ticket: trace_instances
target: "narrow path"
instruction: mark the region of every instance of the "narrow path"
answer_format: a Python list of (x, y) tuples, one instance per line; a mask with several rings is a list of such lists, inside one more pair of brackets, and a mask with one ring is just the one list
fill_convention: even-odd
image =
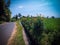
[(12, 33), (7, 43), (7, 45), (12, 45), (14, 39), (16, 35), (17, 29), (16, 22)]
[[(27, 40), (29, 40), (25, 32), (24, 27), (22, 30), (24, 42), (25, 42), (25, 45), (29, 45), (29, 41)], [(23, 27), (21, 23), (19, 24)]]
[(0, 24), (0, 45), (7, 45), (8, 40), (10, 37), (13, 31), (15, 24), (14, 22), (8, 22), (10, 23)]
[(23, 38), (25, 42), (25, 45), (29, 45), (29, 42), (26, 34), (24, 30), (22, 30), (23, 32)]

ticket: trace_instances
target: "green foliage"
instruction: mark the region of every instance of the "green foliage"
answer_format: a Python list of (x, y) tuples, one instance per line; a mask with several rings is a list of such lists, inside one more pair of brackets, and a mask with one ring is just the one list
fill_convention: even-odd
[[(60, 18), (54, 18), (53, 20), (52, 18), (48, 18), (48, 19), (45, 18), (43, 21), (44, 24), (44, 32), (43, 33), (45, 33), (47, 36), (48, 37), (48, 40), (45, 40), (45, 41), (48, 41), (48, 45), (60, 45), (59, 41), (60, 42), (60, 38), (59, 37), (60, 37), (60, 31), (59, 30), (60, 30), (59, 26), (60, 27)], [(43, 37), (42, 40), (44, 40), (46, 36), (42, 36)], [(42, 45), (45, 45), (42, 43)], [(44, 42), (44, 41), (43, 41)]]
[[(8, 0), (4, 1), (6, 0), (0, 0), (0, 21), (5, 21), (9, 22), (11, 17), (11, 12), (9, 8), (10, 4), (10, 0)], [(7, 2), (6, 3), (6, 1), (7, 1)]]
[(33, 38), (37, 40), (39, 42), (40, 41), (41, 35), (43, 31), (43, 24), (41, 20), (40, 21), (40, 17), (36, 17), (38, 18), (36, 20), (31, 17), (28, 16), (27, 18), (21, 20), (21, 22), (25, 29), (29, 32), (32, 37), (33, 35)]
[(45, 18), (42, 20), (41, 21), (41, 17), (35, 17), (37, 18), (31, 17), (28, 16), (27, 18), (22, 18), (22, 20), (21, 21), (25, 29), (28, 30), (28, 31), (33, 37), (34, 38), (38, 41), (39, 44), (40, 42), (40, 45), (60, 45), (60, 42), (59, 44), (60, 40), (60, 18), (53, 18), (55, 19), (51, 18)]

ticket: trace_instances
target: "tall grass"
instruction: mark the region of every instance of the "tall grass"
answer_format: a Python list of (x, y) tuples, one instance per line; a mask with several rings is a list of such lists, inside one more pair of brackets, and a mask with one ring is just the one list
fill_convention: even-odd
[[(43, 18), (43, 20), (40, 19), (42, 18), (37, 17), (35, 18), (31, 17), (33, 18), (29, 17), (26, 17), (28, 18), (23, 18), (22, 21), (21, 21), (25, 29), (28, 30), (28, 31), (33, 37), (34, 38), (38, 41), (40, 45), (60, 45), (59, 41), (60, 43), (60, 37), (59, 39), (60, 35), (60, 18), (53, 18), (55, 19), (51, 18)], [(42, 29), (42, 30), (41, 31), (41, 29)]]

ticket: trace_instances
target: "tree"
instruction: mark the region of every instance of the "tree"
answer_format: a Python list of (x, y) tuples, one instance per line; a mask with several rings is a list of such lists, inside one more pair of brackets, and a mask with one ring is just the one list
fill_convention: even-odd
[(0, 0), (0, 21), (5, 20), (3, 21), (7, 20), (5, 18), (5, 1), (4, 0)]
[[(11, 16), (11, 12), (9, 8), (10, 4), (10, 0), (0, 0), (0, 21), (9, 21)], [(7, 2), (6, 3), (6, 1), (7, 1)]]
[(19, 13), (18, 16), (20, 19), (22, 15)]
[(6, 7), (10, 7), (10, 2), (11, 4), (10, 0), (7, 0)]
[(10, 0), (7, 0), (7, 3), (5, 5), (6, 11), (5, 9), (6, 15), (7, 20), (5, 21), (10, 21), (11, 16), (11, 12), (9, 8), (10, 6)]
[(16, 21), (18, 19), (18, 15), (16, 15)]
[(50, 17), (54, 19), (55, 17), (54, 16)]
[(46, 17), (49, 18), (49, 16)]
[(11, 12), (9, 8), (6, 8), (5, 12), (6, 10), (6, 18), (7, 20), (5, 21), (9, 22), (11, 17)]

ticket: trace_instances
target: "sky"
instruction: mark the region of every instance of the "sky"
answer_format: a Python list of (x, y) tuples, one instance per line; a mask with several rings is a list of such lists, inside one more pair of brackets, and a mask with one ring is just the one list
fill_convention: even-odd
[(19, 13), (20, 13), (25, 16), (29, 15), (32, 16), (30, 15), (35, 16), (40, 15), (40, 14), (45, 17), (49, 16), (49, 17), (53, 16), (58, 17), (60, 17), (60, 0), (11, 0), (10, 11), (11, 9), (12, 15), (13, 16)]

